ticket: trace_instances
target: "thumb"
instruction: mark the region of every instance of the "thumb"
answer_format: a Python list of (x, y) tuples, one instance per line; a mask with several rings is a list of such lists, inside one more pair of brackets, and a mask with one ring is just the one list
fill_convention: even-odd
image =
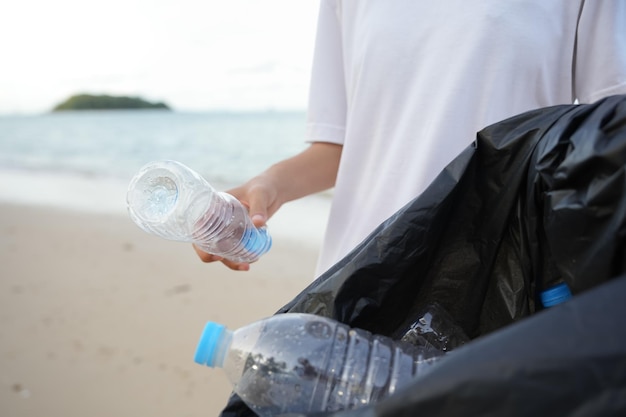
[(268, 208), (269, 202), (267, 196), (263, 193), (256, 193), (249, 201), (249, 214), (253, 223), (255, 227), (260, 227), (265, 225), (268, 219)]

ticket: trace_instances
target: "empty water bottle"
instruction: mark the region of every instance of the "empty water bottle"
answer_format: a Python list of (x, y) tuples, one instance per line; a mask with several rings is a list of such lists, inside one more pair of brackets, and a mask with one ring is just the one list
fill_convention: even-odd
[(254, 262), (271, 248), (271, 239), (265, 228), (257, 228), (252, 224), (246, 208), (235, 198), (229, 194), (217, 191), (197, 173), (177, 161), (156, 161), (146, 165), (134, 176), (129, 185), (127, 195), (128, 210), (133, 221), (145, 231), (167, 239), (194, 243), (205, 252), (217, 255), (236, 262)]
[(235, 391), (250, 408), (261, 417), (275, 416), (287, 413), (304, 413), (350, 409), (375, 402), (392, 394), (419, 375), (425, 373), (443, 356), (443, 352), (428, 347), (418, 347), (359, 329), (352, 328), (330, 319), (308, 314), (293, 313), (273, 316), (232, 331), (220, 324), (211, 322), (207, 323), (196, 350), (195, 361), (204, 365), (223, 368), (234, 387)]

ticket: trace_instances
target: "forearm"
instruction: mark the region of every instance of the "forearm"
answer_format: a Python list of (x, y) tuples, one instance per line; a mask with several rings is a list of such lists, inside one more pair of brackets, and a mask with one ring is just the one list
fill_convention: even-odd
[[(304, 151), (297, 155), (277, 163), (239, 187), (229, 190), (231, 194), (247, 205), (251, 219), (256, 227), (261, 227), (284, 203), (318, 192), (325, 190), (334, 186), (342, 150), (342, 145), (320, 142), (315, 142)], [(246, 264), (236, 263), (204, 252), (200, 249), (194, 246), (197, 254), (205, 263), (220, 260), (231, 269), (246, 270), (250, 267)]]
[(291, 158), (282, 161), (272, 166), (261, 175), (277, 185), (278, 197), (283, 203), (334, 187), (342, 149), (341, 145), (323, 142), (314, 142), (307, 149)]

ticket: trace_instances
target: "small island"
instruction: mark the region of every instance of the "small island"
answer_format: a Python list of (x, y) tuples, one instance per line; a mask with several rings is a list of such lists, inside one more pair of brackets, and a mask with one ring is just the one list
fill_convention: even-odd
[(152, 103), (137, 97), (101, 95), (79, 94), (71, 97), (54, 107), (53, 112), (61, 111), (86, 110), (106, 110), (129, 109), (154, 109), (171, 110), (166, 104), (161, 102)]

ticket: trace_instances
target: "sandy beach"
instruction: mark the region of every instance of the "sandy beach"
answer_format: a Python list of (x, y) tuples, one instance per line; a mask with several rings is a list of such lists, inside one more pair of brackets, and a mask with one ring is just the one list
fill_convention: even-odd
[(206, 320), (214, 320), (233, 328), (272, 314), (311, 282), (317, 256), (315, 240), (275, 236), (273, 249), (248, 272), (233, 272), (218, 264), (202, 264), (188, 244), (166, 241), (143, 232), (121, 213), (96, 213), (39, 205), (1, 202), (0, 211), (0, 415), (8, 417), (47, 417), (216, 416), (226, 403), (231, 388), (221, 371), (199, 366), (192, 361), (196, 343)]

